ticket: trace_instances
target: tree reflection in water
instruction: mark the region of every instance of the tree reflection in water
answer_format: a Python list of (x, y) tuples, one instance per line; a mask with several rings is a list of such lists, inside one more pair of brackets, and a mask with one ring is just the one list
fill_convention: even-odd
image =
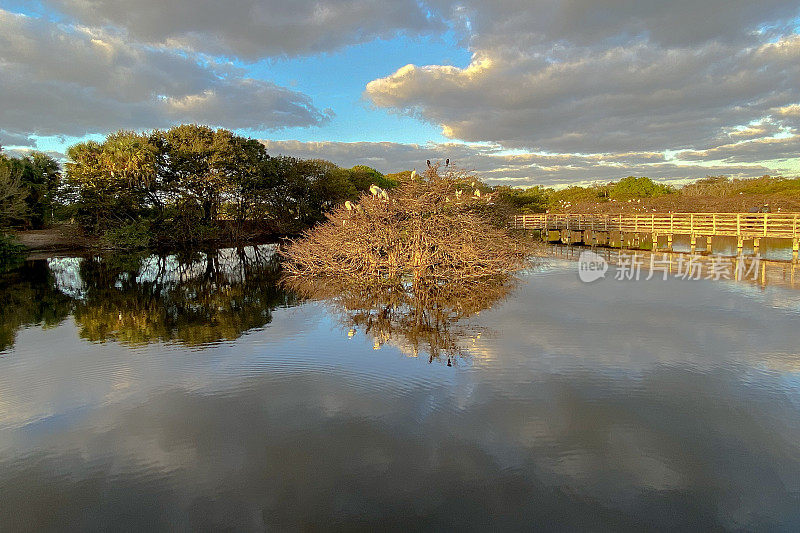
[(44, 327), (51, 327), (60, 324), (72, 311), (72, 298), (55, 289), (55, 280), (53, 274), (45, 261), (27, 261), (17, 268), (4, 272), (0, 276), (0, 353), (13, 347), (18, 330), (27, 326), (40, 325)]
[(484, 331), (462, 320), (482, 311), (488, 309), (508, 296), (516, 284), (516, 277), (507, 275), (468, 281), (429, 283), (369, 284), (340, 278), (314, 278), (288, 277), (284, 279), (284, 284), (305, 298), (322, 301), (353, 337), (359, 331), (373, 338), (375, 350), (387, 342), (414, 356), (424, 353), (429, 356), (429, 361), (446, 359), (448, 366), (464, 355), (464, 341), (481, 335)]
[(220, 341), (236, 339), (248, 330), (261, 327), (271, 322), (273, 309), (297, 304), (296, 297), (279, 286), (281, 271), (280, 262), (270, 245), (170, 255), (115, 255), (26, 262), (23, 267), (6, 276), (0, 289), (0, 296), (6, 304), (0, 316), (0, 350), (11, 348), (17, 330), (25, 325), (61, 323), (71, 312), (82, 338), (95, 342), (115, 341), (132, 346), (156, 342), (174, 342), (197, 347)]

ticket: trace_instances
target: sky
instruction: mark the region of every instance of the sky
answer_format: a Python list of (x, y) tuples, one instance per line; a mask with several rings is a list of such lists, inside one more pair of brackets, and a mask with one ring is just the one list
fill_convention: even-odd
[(517, 186), (583, 184), (635, 175), (676, 182), (707, 176), (800, 175), (800, 5), (794, 0), (465, 0), (127, 0), (0, 0), (0, 145), (14, 154), (34, 149), (63, 154), (70, 144), (122, 129), (147, 130), (191, 121), (226, 128), (264, 141), (270, 153), (327, 159), (344, 166), (365, 164), (387, 173), (425, 166), (425, 161), (449, 158), (460, 167), (475, 170), (487, 183)]

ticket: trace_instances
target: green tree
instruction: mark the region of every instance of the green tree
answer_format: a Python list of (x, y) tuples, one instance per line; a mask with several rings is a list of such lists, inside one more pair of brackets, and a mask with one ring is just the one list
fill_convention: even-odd
[(270, 158), (263, 144), (259, 141), (233, 135), (227, 139), (223, 136), (218, 139), (213, 157), (212, 166), (225, 175), (228, 182), (226, 199), (228, 210), (227, 217), (235, 222), (235, 230), (241, 235), (245, 221), (253, 221), (266, 216), (264, 195), (276, 184), (276, 177), (272, 169)]
[(51, 217), (55, 196), (61, 180), (61, 170), (58, 162), (48, 155), (40, 152), (33, 152), (27, 156), (13, 160), (21, 181), (27, 192), (25, 201), (28, 208), (28, 223), (35, 228), (41, 228)]
[(78, 190), (78, 215), (84, 225), (96, 231), (102, 231), (108, 228), (136, 222), (147, 208), (161, 208), (160, 186), (157, 181), (157, 150), (149, 142), (149, 136), (127, 131), (120, 131), (107, 137), (103, 143), (92, 141), (76, 144), (68, 149), (67, 182)]
[(497, 203), (506, 205), (515, 212), (532, 213), (544, 212), (547, 208), (548, 204), (548, 190), (539, 186), (535, 186), (527, 189), (522, 189), (505, 186), (498, 186), (493, 189), (497, 196)]
[(209, 127), (192, 124), (177, 126), (165, 131), (155, 131), (152, 136), (153, 142), (161, 152), (159, 171), (162, 177), (165, 189), (172, 195), (185, 202), (194, 202), (202, 211), (202, 221), (207, 224), (216, 220), (221, 202), (229, 184), (225, 170), (230, 167), (219, 157), (215, 157), (215, 152), (227, 150), (233, 134), (226, 130), (215, 130)]
[(9, 158), (0, 154), (0, 231), (5, 228), (13, 224), (19, 223), (27, 219), (28, 215), (28, 207), (26, 201), (27, 195), (27, 191), (22, 181), (18, 166)]
[(609, 195), (610, 198), (620, 201), (631, 199), (646, 198), (660, 196), (673, 192), (669, 186), (656, 183), (648, 177), (641, 177), (629, 176), (612, 185)]
[(349, 178), (354, 187), (359, 193), (367, 191), (372, 184), (374, 184), (384, 189), (390, 189), (395, 187), (399, 184), (399, 180), (386, 176), (377, 170), (365, 165), (358, 165), (349, 169)]

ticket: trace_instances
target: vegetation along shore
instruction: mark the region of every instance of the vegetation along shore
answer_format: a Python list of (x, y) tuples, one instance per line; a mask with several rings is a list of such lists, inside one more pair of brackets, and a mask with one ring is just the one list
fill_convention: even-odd
[[(64, 166), (48, 155), (35, 152), (20, 158), (0, 153), (0, 261), (26, 250), (134, 249), (264, 241), (299, 234), (325, 220), (327, 213), (349, 201), (354, 202), (373, 185), (390, 191), (411, 178), (411, 170), (386, 175), (365, 165), (345, 169), (325, 160), (307, 160), (268, 153), (261, 142), (234, 134), (227, 130), (192, 124), (147, 132), (119, 131), (101, 142), (89, 141), (70, 146)], [(666, 185), (644, 177), (627, 177), (614, 182), (556, 189), (539, 186), (523, 189), (475, 183), (478, 190), (490, 195), (499, 213), (576, 212), (590, 213), (663, 212), (745, 212), (756, 208), (775, 212), (800, 211), (800, 179), (766, 176), (754, 179), (732, 179), (722, 176), (709, 176), (681, 186)]]

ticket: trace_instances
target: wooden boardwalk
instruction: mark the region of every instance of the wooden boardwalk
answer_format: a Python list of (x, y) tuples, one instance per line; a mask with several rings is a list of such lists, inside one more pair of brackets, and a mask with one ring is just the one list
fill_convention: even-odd
[(671, 250), (673, 235), (688, 235), (693, 249), (698, 238), (705, 238), (709, 250), (714, 236), (737, 237), (739, 252), (743, 249), (745, 240), (752, 241), (754, 250), (757, 254), (761, 239), (791, 239), (794, 259), (797, 260), (800, 235), (800, 213), (653, 213), (647, 214), (613, 215), (587, 214), (532, 214), (516, 215), (513, 220), (513, 228), (539, 231), (546, 240), (595, 245), (606, 245), (635, 248), (642, 246), (653, 249), (661, 246), (659, 238), (663, 237)]

